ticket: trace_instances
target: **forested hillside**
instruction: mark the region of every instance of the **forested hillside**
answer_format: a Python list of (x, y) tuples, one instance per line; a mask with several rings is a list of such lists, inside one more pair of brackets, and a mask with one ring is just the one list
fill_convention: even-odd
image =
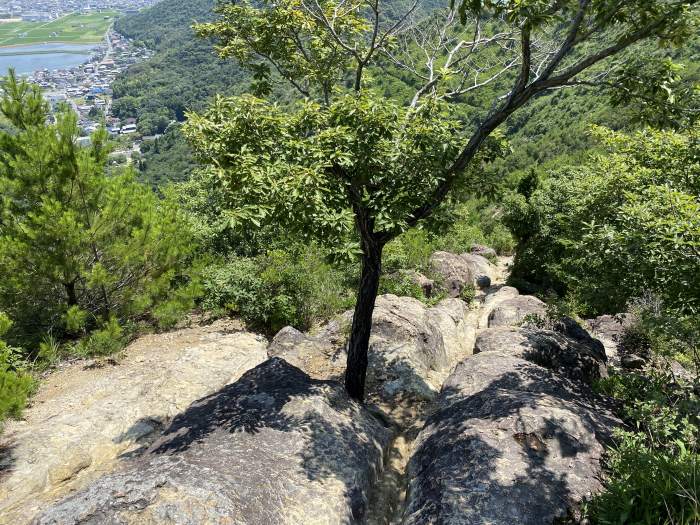
[(195, 21), (204, 21), (212, 18), (213, 0), (167, 0), (141, 12), (120, 18), (115, 25), (115, 30), (156, 50), (151, 59), (133, 66), (114, 83), (114, 115), (121, 118), (138, 117), (140, 132), (145, 135), (166, 134), (157, 144), (145, 144), (143, 150), (145, 155), (141, 167), (144, 177), (156, 184), (187, 179), (193, 167), (192, 157), (176, 126), (168, 125), (183, 122), (186, 109), (203, 109), (215, 93), (237, 93), (245, 88), (244, 81), (247, 75), (234, 62), (220, 60), (213, 54), (211, 44), (195, 37), (191, 27)]
[[(113, 137), (102, 127), (80, 142), (78, 122), (70, 105), (50, 106), (40, 89), (10, 72), (0, 87), (0, 522), (163, 522), (315, 523), (548, 525), (556, 523), (697, 525), (700, 521), (700, 89), (698, 81), (700, 2), (692, 0), (457, 0), (454, 4), (405, 0), (165, 1), (119, 21), (115, 29), (154, 50), (153, 57), (129, 69), (114, 85), (114, 110), (120, 118), (138, 117), (139, 134)], [(112, 149), (134, 145), (132, 162), (116, 163)]]

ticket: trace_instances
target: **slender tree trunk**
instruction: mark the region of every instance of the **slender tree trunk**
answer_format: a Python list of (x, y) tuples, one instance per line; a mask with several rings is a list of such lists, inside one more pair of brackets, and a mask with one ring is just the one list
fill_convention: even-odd
[(68, 304), (70, 306), (74, 306), (78, 304), (75, 284), (76, 284), (75, 280), (70, 282), (64, 283), (64, 288), (66, 292), (67, 296)]
[(383, 245), (372, 239), (363, 241), (362, 273), (354, 313), (351, 333), (348, 348), (345, 387), (350, 397), (362, 402), (364, 397), (365, 383), (368, 360), (368, 349), (372, 323), (372, 317), (379, 285), (379, 280), (381, 273), (381, 260)]

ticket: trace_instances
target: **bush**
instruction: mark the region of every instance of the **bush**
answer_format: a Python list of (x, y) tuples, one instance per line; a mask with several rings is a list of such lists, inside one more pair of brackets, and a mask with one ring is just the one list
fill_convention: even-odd
[[(23, 359), (23, 353), (18, 349), (12, 348), (0, 339), (0, 428), (4, 420), (9, 417), (15, 418), (19, 417), (35, 387), (35, 382), (32, 376), (26, 370), (26, 363)], [(12, 324), (5, 314), (0, 311), (0, 338), (10, 329)]]
[(587, 507), (587, 513), (595, 523), (608, 524), (640, 523), (649, 524), (691, 524), (700, 521), (700, 456), (698, 452), (698, 415), (700, 408), (698, 397), (689, 390), (685, 391), (667, 374), (656, 371), (649, 377), (633, 375), (614, 375), (600, 383), (599, 388), (623, 403), (621, 413), (631, 430), (617, 430), (615, 434), (616, 443), (609, 451), (607, 466), (609, 473), (604, 492), (593, 498)]
[[(597, 384), (597, 389), (617, 401), (619, 414), (628, 427), (615, 432), (615, 444), (608, 452), (607, 468), (609, 472), (604, 492), (593, 498), (586, 510), (595, 523), (608, 524), (638, 523), (651, 524), (696, 524), (700, 518), (700, 395), (697, 352), (699, 347), (700, 324), (698, 318), (690, 320), (670, 313), (657, 298), (648, 296), (633, 301), (630, 307), (634, 324), (625, 329), (620, 342), (624, 351), (646, 354), (650, 359), (646, 372), (624, 373), (615, 371)], [(689, 366), (680, 374), (676, 364), (670, 367), (669, 359), (684, 358)]]
[(512, 277), (535, 285), (542, 290), (576, 296), (591, 314), (621, 312), (630, 298), (652, 291), (669, 305), (687, 314), (700, 311), (700, 254), (697, 249), (700, 239), (700, 186), (696, 175), (700, 127), (683, 133), (648, 131), (628, 135), (597, 128), (594, 133), (609, 152), (582, 166), (565, 168), (551, 174), (533, 190), (536, 179), (520, 186), (523, 192), (507, 198), (505, 222), (519, 242)]
[(206, 309), (237, 314), (253, 327), (272, 333), (287, 325), (291, 325), (300, 330), (307, 330), (315, 323), (329, 318), (336, 313), (352, 306), (353, 294), (348, 276), (324, 260), (323, 255), (318, 248), (312, 246), (291, 254), (278, 249), (254, 258), (235, 257), (224, 263), (212, 265), (204, 271), (203, 278), (204, 293), (202, 307)]

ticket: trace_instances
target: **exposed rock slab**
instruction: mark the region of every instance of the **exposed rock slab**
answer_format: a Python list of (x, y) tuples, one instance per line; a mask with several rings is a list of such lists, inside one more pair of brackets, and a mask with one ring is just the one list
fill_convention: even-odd
[[(368, 368), (367, 385), (370, 392), (385, 398), (392, 398), (404, 395), (425, 400), (433, 399), (438, 393), (443, 380), (455, 364), (471, 353), (476, 335), (476, 313), (465, 303), (458, 299), (446, 299), (429, 308), (417, 299), (386, 294), (378, 297), (373, 315), (373, 324), (368, 355)], [(334, 321), (314, 336), (304, 334), (290, 327), (283, 328), (275, 337), (268, 350), (269, 357), (278, 356), (299, 367), (314, 377), (323, 378), (340, 378), (344, 370), (346, 357), (345, 348), (331, 341), (338, 341), (337, 332), (341, 330), (340, 324), (351, 324), (352, 312), (348, 312), (341, 317), (341, 323)]]
[(475, 343), (474, 353), (492, 352), (519, 357), (559, 373), (572, 379), (580, 380), (589, 384), (602, 377), (607, 377), (606, 355), (603, 345), (589, 336), (581, 329), (583, 333), (576, 339), (565, 334), (554, 331), (529, 328), (498, 327), (480, 331)]
[(368, 493), (381, 468), (384, 452), (390, 440), (390, 431), (358, 404), (348, 398), (339, 383), (315, 380), (281, 359), (273, 358), (242, 375), (240, 380), (193, 404), (172, 423), (146, 453), (43, 512), (36, 519), (35, 524), (79, 523), (141, 523), (326, 524), (362, 522), (366, 516)]
[(409, 463), (409, 493), (403, 523), (408, 525), (445, 524), (543, 525), (576, 512), (577, 505), (586, 497), (600, 489), (601, 461), (603, 445), (618, 422), (596, 399), (585, 384), (567, 378), (514, 355), (493, 351), (479, 354), (462, 362), (446, 381), (438, 401), (438, 409), (429, 418), (415, 443), (415, 452)]
[(488, 318), (488, 327), (507, 326), (519, 326), (529, 316), (535, 315), (542, 317), (546, 316), (546, 304), (534, 296), (525, 296), (519, 295), (500, 301), (490, 312)]
[(9, 421), (2, 439), (2, 473), (0, 477), (0, 523), (25, 524), (36, 511), (114, 467), (119, 456), (126, 455), (152, 441), (168, 421), (195, 400), (219, 389), (266, 359), (266, 341), (253, 334), (244, 332), (230, 333), (232, 327), (219, 323), (214, 325), (142, 337), (127, 348), (124, 358), (117, 364), (88, 369), (79, 363), (54, 373), (45, 380), (22, 421)]
[(467, 284), (483, 288), (487, 287), (497, 278), (498, 269), (485, 258), (479, 255), (465, 253), (460, 255), (447, 252), (438, 251), (431, 256), (430, 263), (432, 271), (441, 278), (443, 286), (451, 297), (459, 297)]

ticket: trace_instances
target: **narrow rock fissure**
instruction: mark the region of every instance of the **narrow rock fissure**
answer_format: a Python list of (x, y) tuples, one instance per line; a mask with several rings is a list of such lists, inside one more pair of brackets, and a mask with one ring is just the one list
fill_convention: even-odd
[[(408, 464), (412, 454), (414, 442), (427, 419), (436, 408), (436, 401), (416, 402), (413, 398), (395, 399), (391, 405), (379, 403), (375, 408), (381, 411), (383, 418), (389, 419), (396, 428), (396, 432), (386, 453), (384, 468), (370, 495), (367, 519), (368, 525), (397, 525), (401, 523), (407, 501), (408, 477)], [(450, 365), (451, 370), (464, 359), (473, 354), (474, 344), (478, 331), (486, 327), (489, 311), (495, 306), (489, 299), (504, 285), (511, 258), (502, 256), (498, 261), (498, 278), (493, 281), (491, 286), (478, 296), (464, 321), (474, 327), (474, 335), (471, 339), (464, 355), (458, 356)], [(441, 381), (440, 388), (446, 378), (450, 374), (445, 374)]]

